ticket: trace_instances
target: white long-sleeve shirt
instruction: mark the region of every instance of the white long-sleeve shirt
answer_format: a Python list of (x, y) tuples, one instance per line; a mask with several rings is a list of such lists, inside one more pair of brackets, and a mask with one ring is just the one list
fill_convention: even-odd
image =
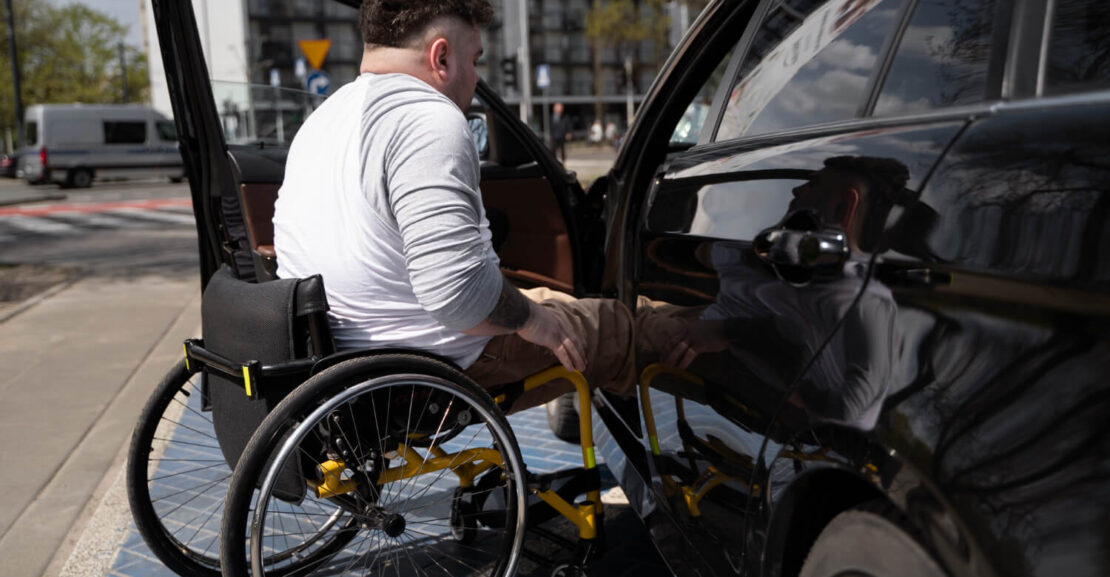
[(331, 309), (330, 319), (338, 348), (403, 347), (441, 354), (465, 368), (477, 359), (489, 338), (462, 334), (488, 317), (500, 295), (502, 278), (479, 193), (479, 158), (464, 115), (453, 102), (419, 79), (404, 74), (365, 74), (337, 91), (310, 116), (295, 136), (287, 159), (285, 178), (275, 206), (274, 237), (279, 276), (285, 278), (322, 274)]

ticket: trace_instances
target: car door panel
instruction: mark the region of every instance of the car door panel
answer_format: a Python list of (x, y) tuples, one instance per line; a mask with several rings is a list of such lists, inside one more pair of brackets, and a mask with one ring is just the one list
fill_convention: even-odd
[(580, 270), (584, 260), (581, 255), (586, 249), (578, 232), (591, 227), (588, 216), (574, 212), (574, 205), (581, 206), (582, 190), (577, 181), (570, 176), (532, 132), (519, 121), (487, 86), (480, 85), (477, 104), (468, 115), (482, 134), (476, 139), (482, 159), (481, 174), (481, 193), (503, 272), (521, 287), (543, 286), (572, 294), (582, 294), (585, 281)]
[(1110, 313), (1108, 251), (1110, 247), (1110, 149), (1099, 135), (1109, 128), (1110, 104), (1105, 99), (1006, 106), (969, 127), (939, 166), (912, 211), (920, 215), (910, 226), (894, 228), (903, 251), (886, 255), (876, 275), (893, 288), (905, 343), (887, 403), (887, 415), (877, 432), (918, 469), (931, 472), (931, 483), (958, 522), (950, 524), (964, 537), (965, 546), (937, 548), (955, 564), (962, 557), (1009, 575), (1106, 575), (1105, 544), (1091, 536), (1104, 533), (1109, 493), (1104, 448), (1110, 440), (1104, 417), (1110, 409), (1110, 392), (1105, 377), (1110, 369), (1110, 341), (1104, 328)]
[[(653, 321), (657, 310), (682, 312), (663, 315), (723, 327), (723, 348), (698, 356), (685, 376), (660, 375), (645, 389), (656, 417), (655, 440), (645, 438), (645, 450), (653, 454), (653, 489), (659, 502), (667, 504), (667, 515), (656, 514), (658, 532), (674, 531), (667, 524), (678, 523), (682, 531), (697, 533), (685, 555), (703, 557), (717, 575), (735, 572), (745, 563), (742, 552), (762, 542), (762, 531), (744, 538), (745, 519), (769, 519), (782, 493), (802, 472), (831, 464), (803, 434), (816, 421), (863, 429), (871, 426), (893, 366), (897, 312), (888, 287), (869, 277), (870, 255), (853, 244), (855, 254), (844, 264), (805, 278), (794, 276), (803, 272), (756, 258), (752, 240), (799, 208), (794, 192), (834, 157), (887, 158), (905, 167), (908, 178), (899, 199), (920, 188), (945, 149), (967, 124), (959, 121), (941, 121), (915, 126), (864, 129), (786, 141), (752, 150), (739, 143), (697, 147), (672, 159), (651, 193), (638, 250), (640, 317), (657, 348), (666, 349), (669, 321)], [(886, 223), (887, 214), (875, 212), (872, 217)]]
[[(498, 249), (503, 273), (523, 285), (535, 286), (540, 285), (570, 293), (574, 293), (574, 278), (573, 255), (569, 232), (550, 184), (543, 177), (521, 178), (503, 178), (489, 177), (483, 172), (482, 198), (496, 236), (505, 236)], [(505, 217), (504, 232), (496, 231), (495, 211)]]

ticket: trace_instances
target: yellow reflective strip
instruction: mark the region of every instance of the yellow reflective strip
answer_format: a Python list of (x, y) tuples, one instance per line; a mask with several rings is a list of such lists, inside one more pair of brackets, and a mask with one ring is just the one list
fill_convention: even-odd
[(253, 397), (252, 390), (250, 372), (249, 367), (243, 365), (242, 369), (244, 380), (246, 395), (249, 397)]
[(493, 399), (495, 403), (495, 404), (499, 404), (503, 403), (506, 399), (506, 395), (503, 394), (498, 396)]
[(661, 455), (661, 450), (656, 436), (652, 435), (649, 438), (652, 451), (654, 455)]
[(183, 344), (184, 354), (185, 365), (187, 370), (191, 371), (191, 369), (189, 361), (188, 349), (187, 345)]
[(592, 446), (584, 449), (586, 456), (586, 468), (591, 469), (596, 467), (596, 461), (595, 450)]

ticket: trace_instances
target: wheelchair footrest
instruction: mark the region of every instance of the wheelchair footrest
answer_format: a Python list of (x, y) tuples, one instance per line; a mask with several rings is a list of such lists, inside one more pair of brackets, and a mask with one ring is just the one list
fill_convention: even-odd
[(530, 524), (537, 525), (558, 516), (559, 512), (547, 503), (539, 499), (535, 493), (551, 490), (568, 503), (574, 503), (577, 497), (591, 491), (599, 491), (601, 486), (601, 479), (599, 469), (572, 468), (543, 474), (529, 474), (527, 486), (532, 493), (529, 497), (528, 517)]

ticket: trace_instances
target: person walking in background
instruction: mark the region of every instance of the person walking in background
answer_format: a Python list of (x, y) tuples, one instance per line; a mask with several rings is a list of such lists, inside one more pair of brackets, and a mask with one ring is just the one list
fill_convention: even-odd
[(600, 146), (603, 138), (603, 129), (600, 120), (595, 120), (591, 125), (588, 136), (589, 144), (592, 146)]
[(620, 136), (615, 122), (610, 121), (605, 128), (605, 138), (614, 148), (618, 148), (620, 143)]
[(557, 154), (561, 161), (566, 162), (566, 151), (565, 146), (567, 141), (572, 140), (569, 118), (564, 115), (564, 105), (560, 102), (556, 102), (553, 106), (551, 124), (551, 134), (553, 149)]

